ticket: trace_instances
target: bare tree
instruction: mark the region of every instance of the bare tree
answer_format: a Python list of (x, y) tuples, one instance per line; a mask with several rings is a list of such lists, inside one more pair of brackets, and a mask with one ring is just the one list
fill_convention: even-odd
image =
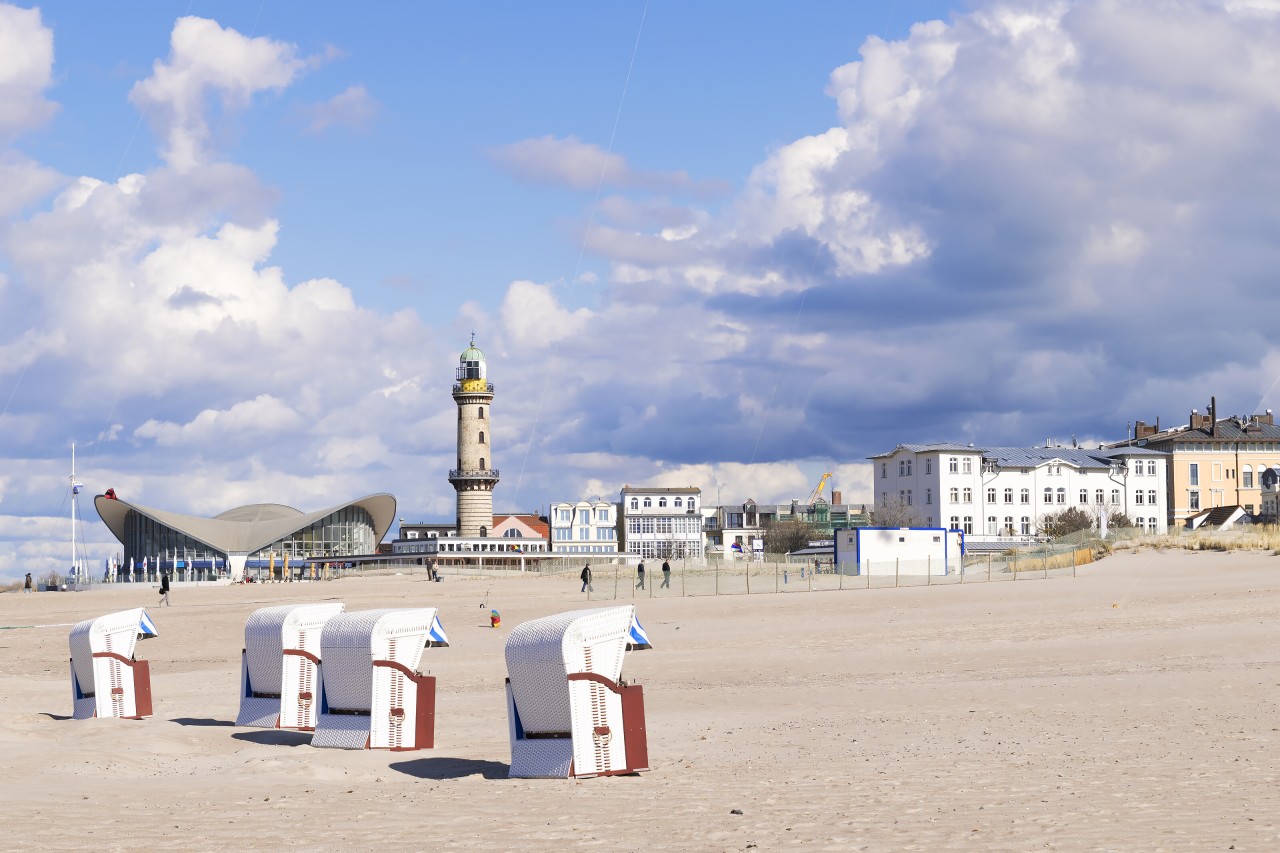
[(764, 530), (765, 550), (771, 553), (788, 553), (805, 547), (819, 535), (816, 526), (806, 521), (788, 520), (786, 521), (774, 521), (766, 525)]
[(913, 506), (898, 498), (876, 507), (870, 514), (870, 521), (872, 527), (906, 527), (919, 526), (921, 522)]
[(1080, 530), (1091, 529), (1094, 525), (1094, 517), (1087, 511), (1073, 506), (1055, 514), (1046, 514), (1038, 520), (1039, 529), (1042, 535), (1057, 538)]

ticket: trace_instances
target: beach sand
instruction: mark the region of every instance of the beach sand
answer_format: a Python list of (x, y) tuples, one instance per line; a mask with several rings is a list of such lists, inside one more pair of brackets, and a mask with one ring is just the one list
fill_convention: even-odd
[[(428, 581), (419, 577), (374, 577), (318, 583), (174, 589), (171, 608), (157, 608), (155, 585), (123, 585), (99, 592), (0, 595), (0, 758), (5, 780), (0, 822), (6, 849), (603, 850), (1280, 850), (1280, 558), (1257, 552), (1205, 553), (1147, 551), (1110, 556), (1069, 578), (939, 587), (636, 600), (655, 649), (628, 655), (623, 675), (644, 684), (652, 771), (638, 776), (574, 780), (509, 780), (503, 645), (510, 628), (531, 618), (588, 606), (574, 576)], [(438, 677), (436, 748), (406, 753), (314, 749), (304, 734), (235, 727), (245, 619), (259, 606), (317, 600), (344, 600), (348, 609), (436, 605), (453, 646), (425, 651), (423, 668)], [(151, 662), (155, 715), (143, 721), (71, 720), (67, 634), (78, 620), (140, 605), (147, 607), (161, 635), (138, 646)], [(503, 628), (491, 629), (482, 602), (489, 588), (488, 604), (502, 612)]]

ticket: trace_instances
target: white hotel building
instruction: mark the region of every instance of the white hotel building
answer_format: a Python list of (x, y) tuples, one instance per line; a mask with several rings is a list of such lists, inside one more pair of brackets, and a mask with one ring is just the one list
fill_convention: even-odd
[(701, 560), (705, 558), (705, 540), (699, 489), (694, 487), (633, 487), (628, 485), (623, 487), (621, 494), (623, 549), (628, 558), (651, 560), (678, 559), (694, 559)]
[(873, 456), (873, 488), (876, 508), (902, 503), (915, 513), (917, 526), (955, 528), (974, 538), (1036, 536), (1041, 518), (1076, 506), (1097, 516), (1103, 510), (1122, 513), (1149, 533), (1167, 532), (1166, 454), (1134, 447), (1092, 450), (1056, 447), (1028, 448), (987, 448), (943, 443), (899, 446), (892, 451)]
[(599, 498), (574, 502), (551, 503), (548, 516), (551, 533), (551, 549), (553, 554), (591, 554), (609, 556), (618, 554), (617, 505)]

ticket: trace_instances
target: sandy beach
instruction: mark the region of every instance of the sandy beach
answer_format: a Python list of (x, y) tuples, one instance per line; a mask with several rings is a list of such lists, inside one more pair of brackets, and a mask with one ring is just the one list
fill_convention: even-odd
[[(1108, 557), (1070, 578), (943, 587), (637, 600), (655, 649), (629, 655), (623, 674), (645, 685), (651, 771), (640, 776), (579, 780), (509, 780), (502, 647), (512, 625), (586, 604), (575, 577), (520, 576), (497, 580), (374, 577), (318, 583), (174, 589), (172, 608), (158, 608), (152, 585), (122, 586), (98, 592), (0, 595), (0, 731), (6, 802), (0, 818), (9, 849), (593, 850), (1280, 850), (1280, 559), (1261, 552), (1199, 553), (1151, 550)], [(388, 606), (437, 605), (453, 646), (425, 652), (423, 668), (438, 677), (436, 749), (407, 753), (314, 749), (305, 734), (234, 727), (245, 619), (259, 606), (317, 600), (343, 600), (349, 610)], [(67, 632), (80, 619), (145, 605), (161, 635), (138, 646), (151, 663), (156, 714), (146, 721), (70, 720)], [(491, 629), (480, 603), (490, 585), (489, 604), (502, 612), (503, 628)]]

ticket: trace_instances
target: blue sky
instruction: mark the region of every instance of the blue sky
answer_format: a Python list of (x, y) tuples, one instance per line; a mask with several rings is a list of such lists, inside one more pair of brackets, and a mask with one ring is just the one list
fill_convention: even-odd
[[(828, 469), (848, 501), (871, 500), (865, 458), (901, 442), (958, 441), (1006, 445), (1119, 439), (1132, 419), (1178, 423), (1215, 393), (1222, 412), (1245, 413), (1274, 405), (1280, 358), (1265, 322), (1276, 302), (1280, 11), (1272, 0), (811, 3), (797, 10), (737, 4), (375, 5), (370, 11), (337, 4), (189, 3), (0, 5), (0, 579), (65, 563), (66, 468), (72, 440), (89, 493), (110, 487), (143, 504), (208, 515), (247, 502), (284, 502), (308, 511), (377, 490), (395, 493), (405, 518), (440, 519), (452, 514), (453, 368), (474, 329), (495, 384), (496, 510), (536, 511), (554, 500), (616, 495), (623, 484), (695, 485), (725, 501), (802, 499)], [(96, 520), (86, 528), (96, 558), (109, 552), (111, 537)]]

